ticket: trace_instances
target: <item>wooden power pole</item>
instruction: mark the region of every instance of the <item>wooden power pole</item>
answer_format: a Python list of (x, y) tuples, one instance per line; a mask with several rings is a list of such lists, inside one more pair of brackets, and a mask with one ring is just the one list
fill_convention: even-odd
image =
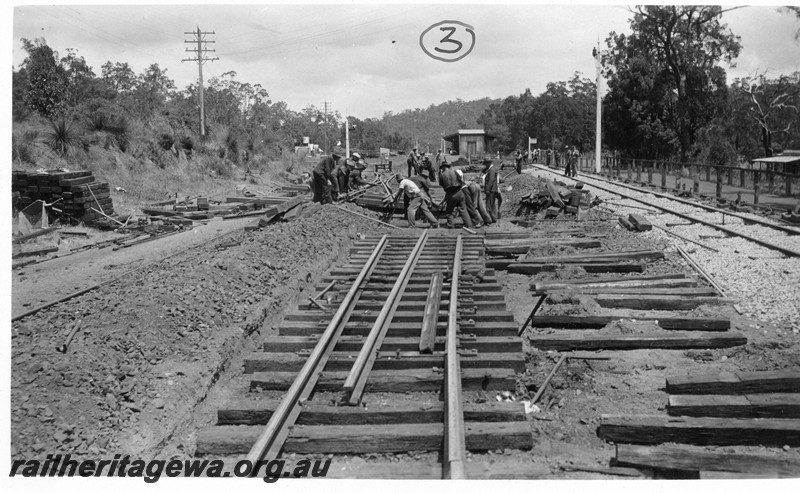
[(327, 153), (329, 151), (328, 132), (327, 124), (328, 108), (329, 104), (328, 100), (323, 102), (324, 108), (324, 121), (323, 125), (324, 137), (325, 152)]
[(206, 52), (215, 52), (215, 50), (206, 48), (207, 43), (213, 43), (216, 41), (210, 40), (206, 40), (205, 36), (211, 34), (212, 36), (216, 32), (202, 32), (198, 26), (196, 31), (188, 32), (183, 33), (187, 35), (194, 35), (194, 39), (183, 41), (186, 43), (196, 44), (196, 48), (191, 49), (186, 48), (185, 52), (194, 53), (194, 57), (181, 60), (182, 62), (189, 61), (195, 61), (198, 63), (199, 75), (199, 96), (200, 118), (200, 135), (205, 136), (204, 96), (204, 87), (202, 66), (204, 62), (218, 60), (218, 57), (210, 58), (206, 57)]

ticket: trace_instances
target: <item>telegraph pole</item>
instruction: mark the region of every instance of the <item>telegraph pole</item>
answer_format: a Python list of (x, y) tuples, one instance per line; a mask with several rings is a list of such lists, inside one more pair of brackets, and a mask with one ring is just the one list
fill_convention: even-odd
[(196, 48), (192, 49), (186, 48), (184, 51), (195, 54), (193, 58), (182, 59), (182, 62), (187, 61), (195, 61), (198, 63), (199, 77), (199, 94), (200, 116), (200, 135), (205, 137), (205, 128), (203, 74), (202, 67), (204, 62), (218, 60), (218, 57), (210, 58), (206, 57), (206, 52), (215, 52), (215, 50), (206, 48), (207, 43), (216, 43), (212, 40), (206, 40), (205, 36), (211, 34), (212, 36), (216, 32), (202, 32), (198, 26), (196, 31), (188, 32), (183, 33), (187, 35), (194, 35), (195, 39), (191, 40), (185, 40), (184, 43), (189, 43), (196, 44)]
[(350, 151), (349, 130), (349, 123), (347, 115), (345, 118), (345, 130), (346, 152), (345, 158), (347, 161), (350, 157)]
[(329, 148), (328, 143), (327, 120), (327, 118), (329, 102), (325, 101), (323, 102), (324, 110), (324, 115), (323, 126), (325, 146), (325, 152), (328, 152)]
[(596, 64), (596, 136), (595, 149), (595, 172), (600, 174), (601, 168), (601, 123), (602, 105), (601, 101), (602, 95), (601, 91), (602, 75), (602, 53), (600, 49), (599, 36), (597, 46), (593, 52)]

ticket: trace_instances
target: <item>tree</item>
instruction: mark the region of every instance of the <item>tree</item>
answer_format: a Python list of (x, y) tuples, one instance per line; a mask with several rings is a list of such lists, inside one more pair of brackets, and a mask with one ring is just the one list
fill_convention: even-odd
[(13, 121), (21, 121), (27, 117), (31, 110), (27, 105), (25, 101), (25, 97), (28, 90), (28, 75), (24, 68), (20, 70), (12, 73), (12, 117)]
[(748, 114), (760, 128), (761, 140), (765, 157), (772, 157), (774, 153), (773, 144), (773, 134), (778, 133), (789, 135), (793, 125), (797, 123), (793, 117), (798, 113), (797, 97), (800, 92), (800, 71), (790, 76), (781, 75), (776, 79), (769, 80), (764, 74), (751, 78), (745, 78), (739, 81), (739, 88), (748, 98), (750, 103)]
[(490, 134), (497, 138), (497, 145), (506, 152), (516, 149), (527, 149), (528, 137), (536, 137), (542, 146), (558, 148), (567, 145), (583, 148), (589, 148), (594, 138), (595, 98), (595, 83), (583, 77), (576, 72), (570, 80), (548, 83), (545, 92), (535, 97), (528, 88), (519, 97), (509, 96), (500, 103), (491, 104), (478, 120)]
[(61, 65), (64, 69), (66, 80), (66, 102), (71, 107), (75, 107), (91, 95), (94, 85), (94, 81), (95, 75), (82, 56), (79, 57), (76, 50), (68, 47), (66, 56), (61, 59)]
[[(780, 7), (779, 11), (795, 15), (799, 21), (800, 19), (800, 6), (787, 6), (785, 7)], [(800, 40), (800, 29), (798, 29), (795, 35), (795, 40)]]
[(133, 90), (137, 83), (136, 77), (135, 73), (128, 63), (118, 63), (113, 64), (109, 61), (101, 66), (101, 78), (115, 91), (119, 94), (126, 94)]
[(137, 77), (136, 85), (132, 94), (133, 109), (142, 117), (150, 117), (163, 107), (165, 103), (171, 96), (172, 91), (175, 89), (175, 84), (166, 74), (167, 70), (159, 67), (157, 63), (153, 63), (144, 72)]
[(22, 62), (22, 67), (27, 75), (27, 89), (23, 99), (28, 107), (46, 117), (50, 118), (63, 113), (66, 108), (66, 95), (67, 81), (65, 71), (58, 61), (58, 55), (46, 43), (44, 39), (39, 38), (32, 41), (24, 38), (21, 40), (28, 57)]
[[(727, 94), (724, 70), (717, 65), (722, 60), (732, 63), (742, 49), (738, 39), (720, 19), (725, 10), (718, 6), (668, 6), (640, 6), (635, 8), (630, 24), (632, 32), (630, 36), (612, 34), (607, 41), (610, 50), (604, 57), (611, 90), (627, 89), (636, 92), (651, 104), (631, 106), (632, 120), (663, 126), (671, 135), (664, 135), (662, 130), (656, 135), (660, 138), (669, 137), (675, 141), (682, 161), (686, 161), (689, 156), (697, 131), (712, 120)], [(621, 80), (620, 84), (612, 84), (615, 79)], [(642, 100), (628, 97), (632, 102)]]

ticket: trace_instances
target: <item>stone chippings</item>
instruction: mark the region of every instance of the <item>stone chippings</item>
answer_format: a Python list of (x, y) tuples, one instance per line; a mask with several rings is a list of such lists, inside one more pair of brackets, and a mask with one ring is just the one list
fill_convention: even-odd
[[(203, 399), (222, 364), (240, 346), (246, 334), (258, 329), (265, 318), (282, 310), (310, 278), (315, 279), (341, 257), (340, 252), (359, 234), (373, 232), (384, 228), (331, 207), (324, 207), (311, 217), (287, 223), (280, 223), (252, 232), (239, 231), (147, 267), (115, 283), (44, 310), (12, 324), (11, 399), (11, 454), (12, 458), (35, 458), (45, 453), (69, 453), (76, 457), (98, 457), (116, 453), (146, 454), (169, 437), (179, 422), (187, 417), (196, 403)], [(81, 325), (66, 354), (56, 352), (77, 320)]]
[[(739, 298), (738, 305), (744, 315), (795, 332), (800, 331), (800, 257), (789, 257), (740, 237), (728, 237), (722, 232), (701, 224), (666, 228), (666, 223), (686, 223), (684, 219), (661, 212), (653, 213), (638, 210), (654, 224), (665, 228), (670, 231), (717, 249), (717, 253), (674, 237), (658, 229), (641, 234), (657, 238), (661, 237), (676, 245), (681, 245), (706, 272), (727, 291), (728, 296)], [(791, 236), (776, 230), (755, 224), (745, 225), (742, 219), (725, 215), (725, 227), (800, 252), (800, 235)], [(633, 197), (717, 224), (722, 224), (722, 214), (608, 184), (601, 185)], [(631, 205), (642, 207), (641, 203), (631, 200), (622, 200), (616, 195), (596, 189), (597, 195), (603, 199), (616, 201), (605, 205), (622, 213), (628, 213), (635, 210), (624, 206)], [(591, 184), (592, 178), (585, 178), (586, 184)]]

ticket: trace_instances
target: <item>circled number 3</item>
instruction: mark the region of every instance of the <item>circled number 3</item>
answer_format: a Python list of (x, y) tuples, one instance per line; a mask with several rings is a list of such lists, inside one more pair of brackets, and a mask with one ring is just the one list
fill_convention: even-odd
[[(427, 55), (437, 60), (447, 62), (454, 62), (462, 59), (468, 55), (474, 47), (476, 39), (474, 29), (472, 26), (459, 21), (445, 20), (437, 23), (424, 30), (420, 36), (420, 46)], [(445, 33), (444, 37), (440, 38), (436, 35), (435, 28), (441, 33)]]

